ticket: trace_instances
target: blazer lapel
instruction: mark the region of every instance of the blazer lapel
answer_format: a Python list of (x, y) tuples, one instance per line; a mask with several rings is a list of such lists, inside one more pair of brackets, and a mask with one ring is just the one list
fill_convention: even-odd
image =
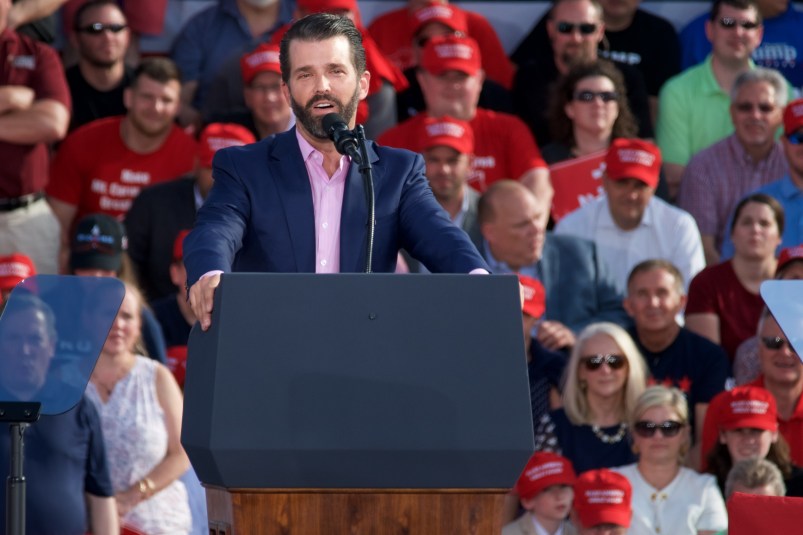
[(292, 243), (297, 272), (315, 272), (315, 222), (311, 188), (307, 171), (297, 142), (295, 127), (286, 133), (277, 135), (270, 155), (271, 175), (274, 179), (284, 209), (289, 237)]
[(555, 247), (551, 245), (550, 232), (547, 232), (544, 245), (541, 259), (539, 262), (541, 280), (546, 292), (546, 303), (547, 309), (551, 312), (550, 317), (557, 317), (561, 306), (561, 300), (550, 294), (550, 289), (555, 288), (556, 284), (560, 277), (560, 257), (559, 250)]
[[(363, 272), (366, 255), (366, 244), (368, 213), (368, 202), (362, 176), (356, 163), (352, 161), (349, 171), (344, 190), (343, 202), (341, 216), (340, 243), (340, 272)], [(375, 197), (378, 197), (382, 174), (379, 166), (373, 165), (373, 172)], [(374, 165), (379, 160), (373, 148), (373, 144), (369, 142), (367, 146), (368, 158)]]

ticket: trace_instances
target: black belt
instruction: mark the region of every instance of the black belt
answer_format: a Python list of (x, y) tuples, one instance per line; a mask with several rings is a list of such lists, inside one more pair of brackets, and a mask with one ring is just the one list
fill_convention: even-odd
[(26, 207), (35, 202), (44, 198), (44, 193), (40, 191), (40, 192), (33, 193), (14, 198), (0, 198), (0, 212), (7, 212)]

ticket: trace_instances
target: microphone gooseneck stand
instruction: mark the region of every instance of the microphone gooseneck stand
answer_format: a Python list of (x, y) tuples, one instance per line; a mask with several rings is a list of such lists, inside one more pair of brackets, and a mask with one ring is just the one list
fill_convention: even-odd
[(359, 170), (362, 176), (365, 185), (368, 214), (366, 241), (366, 260), (364, 273), (372, 273), (372, 262), (376, 220), (375, 209), (375, 200), (374, 185), (372, 171), (372, 166), (367, 151), (364, 129), (362, 125), (357, 125), (354, 130), (358, 142), (361, 158), (361, 162), (359, 162)]
[(41, 404), (37, 402), (5, 402), (0, 404), (0, 422), (6, 422), (11, 423), (9, 427), (11, 444), (10, 467), (9, 475), (6, 482), (6, 520), (5, 531), (6, 535), (26, 535), (26, 481), (23, 474), (24, 446), (23, 434), (26, 428), (39, 419)]

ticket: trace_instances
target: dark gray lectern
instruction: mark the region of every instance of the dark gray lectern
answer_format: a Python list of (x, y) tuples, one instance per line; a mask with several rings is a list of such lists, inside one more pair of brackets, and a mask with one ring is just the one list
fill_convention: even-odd
[(205, 333), (196, 327), (190, 336), (182, 440), (200, 479), (207, 487), (211, 533), (354, 534), (403, 533), (499, 533), (498, 513), (505, 493), (512, 486), (533, 450), (532, 421), (517, 279), (513, 276), (395, 275), (226, 274), (216, 292), (212, 327)]

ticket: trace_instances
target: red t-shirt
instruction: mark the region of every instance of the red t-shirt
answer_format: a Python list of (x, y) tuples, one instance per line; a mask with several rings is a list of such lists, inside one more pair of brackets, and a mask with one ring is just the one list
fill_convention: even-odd
[[(0, 86), (11, 85), (25, 86), (34, 90), (34, 100), (50, 99), (62, 103), (69, 111), (71, 104), (69, 89), (65, 79), (63, 67), (55, 50), (41, 43), (7, 29), (0, 34)], [(24, 145), (0, 141), (0, 198), (14, 198), (43, 190), (47, 184), (49, 157), (47, 145), (43, 143)]]
[[(790, 447), (793, 463), (797, 466), (803, 466), (803, 396), (800, 397), (790, 420), (784, 420), (779, 417), (778, 420), (780, 433), (788, 443)], [(759, 375), (760, 376), (753, 381), (748, 385), (765, 388), (763, 375)]]
[(729, 260), (719, 264), (707, 267), (692, 279), (689, 287), (688, 298), (685, 314), (712, 313), (719, 317), (721, 344), (732, 361), (735, 355), (736, 350), (741, 343), (755, 334), (764, 304), (760, 295), (749, 292), (739, 281), (732, 266), (732, 262)]
[(148, 154), (135, 153), (124, 144), (120, 134), (122, 115), (93, 121), (70, 134), (61, 145), (52, 163), (51, 170), (51, 181), (47, 189), (47, 195), (78, 208), (75, 221), (87, 214), (101, 212), (121, 219), (127, 212), (133, 200), (144, 187), (180, 177), (193, 169), (197, 151), (196, 141), (175, 125), (160, 149)]
[[(415, 66), (412, 45), (413, 34), (409, 9), (405, 7), (385, 13), (374, 19), (367, 29), (385, 56), (403, 70)], [(481, 14), (464, 10), (467, 20), (468, 34), (478, 42), (482, 57), (482, 66), (488, 78), (510, 89), (513, 81), (514, 69), (492, 25)], [(453, 8), (458, 7), (450, 3)]]
[[(481, 193), (485, 191), (493, 182), (507, 178), (517, 180), (526, 172), (534, 168), (547, 167), (529, 129), (519, 118), (511, 115), (478, 108), (475, 117), (470, 122), (475, 138), (475, 148), (469, 185)], [(425, 119), (427, 113), (421, 113), (382, 134), (378, 140), (378, 144), (418, 151), (418, 143), (422, 127), (420, 123)]]

